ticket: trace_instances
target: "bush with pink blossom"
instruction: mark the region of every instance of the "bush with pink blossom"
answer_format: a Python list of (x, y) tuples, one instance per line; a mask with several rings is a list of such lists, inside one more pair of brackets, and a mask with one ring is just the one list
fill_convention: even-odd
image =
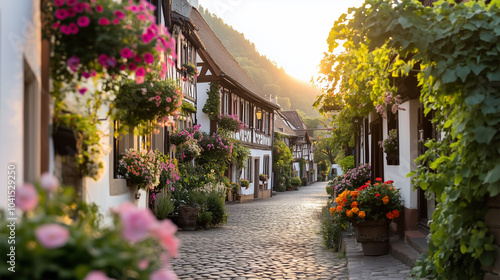
[(223, 131), (235, 132), (239, 132), (242, 128), (247, 128), (248, 126), (239, 120), (239, 116), (237, 115), (219, 115), (218, 117), (217, 115), (218, 125), (219, 129)]
[[(170, 220), (158, 221), (148, 209), (138, 209), (130, 203), (126, 203), (112, 210), (113, 226), (103, 226), (99, 212), (96, 205), (88, 205), (78, 200), (74, 188), (58, 186), (56, 179), (44, 174), (38, 185), (25, 184), (16, 189), (16, 207), (23, 213), (15, 220), (7, 220), (4, 212), (0, 213), (0, 239), (5, 242), (0, 242), (0, 253), (13, 256), (14, 262), (4, 261), (0, 262), (0, 278), (21, 280), (44, 279), (82, 279), (86, 280), (105, 279), (177, 279), (169, 264), (169, 259), (178, 255), (179, 242), (175, 235), (177, 228)], [(16, 236), (8, 240), (13, 230)], [(9, 212), (8, 217), (15, 215)]]

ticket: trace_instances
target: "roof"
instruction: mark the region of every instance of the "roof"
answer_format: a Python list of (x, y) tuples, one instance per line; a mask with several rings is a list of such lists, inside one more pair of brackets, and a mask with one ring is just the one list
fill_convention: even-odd
[(294, 130), (289, 126), (288, 121), (286, 121), (284, 120), (284, 116), (278, 112), (278, 114), (276, 116), (274, 123), (274, 131), (288, 136), (297, 136)]
[(307, 128), (305, 124), (300, 116), (297, 111), (282, 111), (283, 114), (290, 122), (295, 128), (297, 130), (303, 130), (305, 133), (305, 131)]
[(203, 44), (207, 53), (222, 73), (221, 76), (233, 82), (258, 100), (275, 109), (280, 109), (280, 106), (266, 99), (258, 87), (232, 55), (228, 51), (223, 44), (200, 14), (198, 10), (192, 7), (190, 18), (193, 23), (198, 27), (197, 33)]

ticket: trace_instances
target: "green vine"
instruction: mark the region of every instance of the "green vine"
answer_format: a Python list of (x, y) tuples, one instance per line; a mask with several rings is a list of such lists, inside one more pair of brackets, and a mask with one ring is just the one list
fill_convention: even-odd
[(211, 84), (210, 82), (210, 87), (207, 91), (208, 98), (202, 110), (203, 113), (207, 114), (210, 119), (213, 120), (220, 114), (220, 98), (219, 87), (218, 83), (212, 82)]
[[(491, 266), (495, 259), (493, 239), (485, 223), (486, 199), (500, 194), (500, 97), (498, 93), (500, 86), (500, 1), (494, 0), (487, 4), (481, 1), (458, 4), (451, 1), (438, 1), (428, 8), (413, 0), (367, 0), (364, 5), (350, 11), (352, 18), (348, 20), (346, 15), (339, 18), (329, 36), (330, 51), (338, 45), (337, 41), (346, 40), (345, 46), (350, 54), (355, 49), (367, 48), (370, 53), (395, 51), (397, 55), (386, 70), (399, 77), (406, 75), (412, 70), (418, 71), (418, 81), (422, 87), (420, 100), (425, 105), (425, 113), (435, 110), (434, 122), (445, 137), (439, 141), (432, 140), (426, 143), (427, 152), (418, 158), (419, 165), (416, 171), (412, 172), (414, 185), (426, 190), (426, 196), (434, 195), (438, 203), (430, 224), (431, 236), (429, 244), (429, 256), (419, 260), (413, 271), (418, 277), (434, 277), (438, 279), (484, 279), (483, 266)], [(376, 58), (374, 62), (384, 66), (386, 58)], [(384, 95), (379, 91), (370, 99), (375, 101)], [(419, 62), (421, 70), (412, 68)], [(364, 77), (360, 76), (357, 80), (364, 83)]]

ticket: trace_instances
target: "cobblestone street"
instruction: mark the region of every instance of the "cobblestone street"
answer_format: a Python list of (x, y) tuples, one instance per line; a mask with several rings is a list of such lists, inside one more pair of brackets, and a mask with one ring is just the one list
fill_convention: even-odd
[(177, 234), (181, 241), (180, 258), (172, 260), (174, 269), (180, 279), (348, 279), (347, 270), (347, 262), (345, 258), (339, 258), (339, 254), (331, 251), (326, 251), (323, 246), (318, 214), (327, 201), (327, 195), (325, 191), (326, 182), (318, 182), (309, 186), (301, 187), (299, 191), (280, 193), (269, 199), (240, 204), (227, 204), (227, 210), (229, 214), (228, 223), (218, 228), (213, 228), (203, 231), (181, 231)]

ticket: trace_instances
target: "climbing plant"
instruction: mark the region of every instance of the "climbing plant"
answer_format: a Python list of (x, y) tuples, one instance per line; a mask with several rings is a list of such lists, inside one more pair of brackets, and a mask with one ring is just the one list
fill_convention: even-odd
[(210, 119), (213, 120), (220, 114), (220, 99), (219, 86), (217, 83), (213, 82), (211, 84), (210, 82), (210, 87), (207, 91), (208, 98), (202, 110), (203, 113), (207, 114)]
[[(500, 100), (500, 0), (494, 0), (487, 4), (481, 1), (474, 1), (458, 4), (452, 1), (437, 1), (430, 7), (424, 7), (421, 3), (411, 0), (367, 0), (361, 7), (349, 10), (350, 19), (345, 15), (339, 18), (332, 29), (328, 40), (331, 52), (342, 40), (349, 54), (355, 49), (366, 49), (371, 53), (395, 53), (394, 57), (387, 66), (386, 72), (391, 71), (393, 76), (404, 76), (412, 70), (418, 71), (418, 81), (422, 88), (420, 100), (425, 105), (425, 113), (435, 112), (434, 122), (445, 136), (439, 141), (431, 140), (426, 143), (427, 152), (417, 159), (419, 164), (417, 170), (411, 173), (414, 185), (424, 189), (428, 196), (434, 194), (438, 204), (432, 216), (429, 256), (419, 261), (413, 271), (417, 276), (441, 279), (483, 279), (484, 273), (481, 266), (491, 266), (495, 260), (493, 238), (489, 232), (484, 220), (487, 209), (485, 199), (500, 194)], [(374, 102), (384, 97), (384, 90), (375, 90), (369, 98)], [(374, 64), (386, 65), (387, 57), (375, 57)], [(347, 88), (352, 91), (351, 85), (342, 80), (341, 88)], [(359, 82), (363, 82), (364, 76), (354, 77)], [(413, 67), (420, 62), (420, 70)], [(367, 62), (362, 60), (360, 67)]]

